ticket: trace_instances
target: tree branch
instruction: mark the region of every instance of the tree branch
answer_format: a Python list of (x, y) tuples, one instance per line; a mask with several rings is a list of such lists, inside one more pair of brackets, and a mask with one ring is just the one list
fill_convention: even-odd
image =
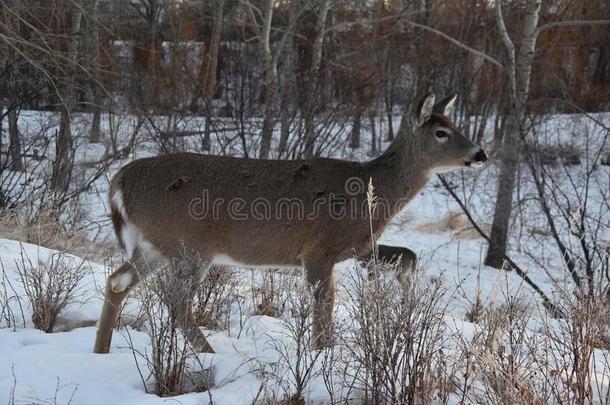
[(426, 25), (407, 20), (404, 20), (404, 23), (408, 24), (417, 28), (419, 28), (439, 36), (443, 38), (454, 45), (459, 47), (476, 56), (480, 57), (486, 61), (499, 68), (503, 68), (504, 66), (500, 61), (491, 56), (464, 43), (441, 31), (437, 29), (430, 27)]
[(574, 26), (595, 25), (610, 25), (610, 20), (575, 20), (571, 21), (559, 21), (547, 23), (538, 27), (536, 31), (536, 35), (538, 35), (542, 32), (548, 29), (558, 27)]
[[(538, 285), (531, 280), (525, 271), (518, 266), (512, 259), (505, 254), (502, 254), (504, 260), (508, 263), (518, 276), (536, 292), (542, 299), (544, 307), (555, 317), (562, 317), (563, 315), (562, 311), (551, 301)], [(474, 228), (489, 244), (493, 243), (491, 239), (478, 225), (467, 208), (464, 203), (451, 187), (445, 179), (443, 175), (437, 175), (444, 187), (458, 204)]]

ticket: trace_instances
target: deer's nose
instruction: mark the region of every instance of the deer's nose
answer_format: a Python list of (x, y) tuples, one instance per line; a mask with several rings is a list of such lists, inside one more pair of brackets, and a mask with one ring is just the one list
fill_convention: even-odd
[(474, 155), (475, 162), (479, 163), (483, 163), (487, 161), (488, 159), (488, 157), (486, 153), (483, 149), (479, 149), (479, 151)]

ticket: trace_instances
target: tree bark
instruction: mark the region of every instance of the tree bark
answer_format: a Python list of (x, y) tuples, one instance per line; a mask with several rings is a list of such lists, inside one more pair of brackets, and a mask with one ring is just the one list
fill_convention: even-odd
[(89, 135), (89, 143), (100, 143), (100, 131), (101, 111), (102, 95), (100, 91), (101, 82), (100, 61), (100, 38), (98, 28), (98, 0), (88, 0), (86, 4), (89, 12), (93, 18), (88, 22), (87, 37), (86, 39), (90, 54), (94, 57), (89, 64), (89, 72), (96, 80), (88, 80), (88, 97), (93, 109), (93, 113), (91, 127)]
[(273, 0), (267, 0), (265, 6), (261, 38), (261, 46), (264, 62), (265, 79), (264, 86), (264, 108), (263, 123), (261, 133), (261, 143), (259, 152), (259, 156), (262, 160), (268, 158), (270, 150), (273, 133), (274, 121), (274, 101), (276, 90), (276, 83), (277, 77), (276, 68), (270, 46), (270, 37), (271, 25), (273, 14)]
[[(286, 149), (288, 141), (290, 129), (290, 111), (291, 99), (294, 95), (293, 76), (294, 76), (293, 55), (294, 40), (292, 35), (288, 35), (285, 45), (284, 64), (284, 79), (282, 83), (281, 97), (280, 140), (278, 148), (278, 157), (282, 157)], [(296, 19), (296, 9), (295, 5), (296, 1), (291, 1), (289, 5), (289, 26), (293, 27)]]
[(360, 106), (356, 106), (353, 119), (352, 128), (350, 139), (349, 147), (354, 149), (359, 148), (360, 144), (361, 125), (362, 117), (362, 109)]
[(395, 136), (393, 122), (393, 106), (394, 106), (391, 86), (387, 86), (385, 97), (385, 103), (386, 111), (388, 126), (388, 130), (387, 134), (386, 141), (390, 142), (393, 141)]
[(216, 92), (217, 74), (218, 63), (222, 25), (224, 14), (224, 6), (225, 0), (218, 0), (215, 5), (216, 9), (214, 15), (211, 39), (207, 52), (206, 71), (206, 78), (204, 84), (204, 96), (206, 112), (204, 139), (202, 145), (203, 150), (209, 151), (211, 147), (211, 129), (212, 125), (211, 121), (213, 116), (211, 105)]
[(507, 62), (504, 66), (508, 81), (510, 104), (510, 110), (508, 115), (503, 138), (502, 149), (499, 154), (500, 162), (500, 172), (498, 182), (494, 215), (490, 237), (490, 243), (485, 260), (485, 264), (497, 268), (502, 268), (506, 253), (510, 222), (512, 211), (513, 192), (519, 163), (520, 136), (523, 130), (522, 123), (528, 99), (532, 65), (534, 57), (538, 22), (541, 6), (541, 0), (528, 0), (521, 41), (517, 49), (513, 43), (505, 26), (501, 6), (502, 1), (498, 0), (495, 7), (497, 25), (507, 56)]
[(78, 51), (77, 34), (80, 30), (82, 13), (80, 7), (73, 6), (71, 13), (71, 23), (67, 54), (68, 65), (66, 71), (67, 76), (65, 86), (62, 92), (63, 99), (61, 101), (60, 125), (56, 141), (56, 155), (53, 164), (53, 172), (51, 180), (51, 189), (58, 195), (67, 193), (71, 177), (73, 158), (73, 144), (71, 130), (70, 126), (71, 122), (70, 111), (74, 105), (74, 78), (75, 70), (74, 65), (77, 61)]
[(89, 138), (89, 143), (99, 143), (101, 138), (100, 133), (101, 114), (101, 110), (98, 105), (94, 105), (94, 112), (93, 112), (91, 128)]
[(506, 254), (508, 233), (512, 211), (512, 204), (514, 187), (518, 165), (518, 151), (519, 121), (521, 118), (517, 111), (513, 110), (506, 120), (503, 142), (499, 156), (500, 160), (500, 172), (498, 182), (492, 227), (490, 235), (490, 243), (485, 260), (485, 264), (496, 268), (502, 268)]
[(314, 156), (314, 149), (316, 138), (315, 129), (314, 102), (315, 90), (321, 64), (326, 21), (330, 6), (330, 0), (322, 0), (316, 26), (316, 33), (313, 44), (312, 51), (312, 59), (310, 67), (306, 76), (306, 90), (303, 115), (305, 132), (304, 134), (305, 146), (304, 154), (307, 158)]
[(369, 113), (369, 120), (371, 127), (371, 146), (370, 155), (372, 156), (376, 155), (377, 151), (377, 135), (375, 121), (375, 115), (373, 110), (372, 109)]
[(56, 144), (56, 156), (53, 165), (53, 170), (51, 182), (51, 188), (55, 193), (62, 194), (68, 191), (71, 177), (73, 161), (73, 143), (70, 125), (70, 114), (66, 106), (62, 106), (60, 121), (60, 127), (57, 135)]
[(262, 129), (261, 134), (261, 144), (259, 156), (262, 159), (267, 159), (269, 156), (274, 127), (274, 102), (276, 91), (276, 77), (275, 66), (269, 63), (267, 63), (264, 87), (264, 112)]
[(23, 171), (23, 166), (22, 155), (20, 137), (18, 126), (18, 120), (17, 107), (13, 105), (8, 114), (9, 145), (9, 152), (10, 166), (11, 170), (18, 171)]

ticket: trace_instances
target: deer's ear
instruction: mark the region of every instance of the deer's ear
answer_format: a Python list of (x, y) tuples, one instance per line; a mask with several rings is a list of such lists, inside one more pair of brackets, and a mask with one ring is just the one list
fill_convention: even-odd
[(433, 111), (436, 113), (448, 116), (452, 113), (457, 97), (457, 94), (453, 94), (440, 101), (434, 106)]
[(427, 93), (420, 101), (417, 107), (415, 117), (417, 126), (421, 126), (429, 120), (433, 111), (434, 104), (435, 100), (435, 97), (433, 93)]

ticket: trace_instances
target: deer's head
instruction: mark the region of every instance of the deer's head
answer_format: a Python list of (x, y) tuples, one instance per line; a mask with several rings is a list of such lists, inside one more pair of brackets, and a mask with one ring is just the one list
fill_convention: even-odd
[(415, 112), (415, 128), (413, 132), (413, 151), (417, 154), (413, 157), (421, 160), (421, 164), (425, 165), (431, 173), (439, 173), (466, 167), (475, 167), (483, 165), (488, 159), (487, 155), (483, 149), (463, 135), (448, 117), (455, 103), (456, 95), (452, 95), (435, 104), (435, 95), (429, 92), (420, 101)]

